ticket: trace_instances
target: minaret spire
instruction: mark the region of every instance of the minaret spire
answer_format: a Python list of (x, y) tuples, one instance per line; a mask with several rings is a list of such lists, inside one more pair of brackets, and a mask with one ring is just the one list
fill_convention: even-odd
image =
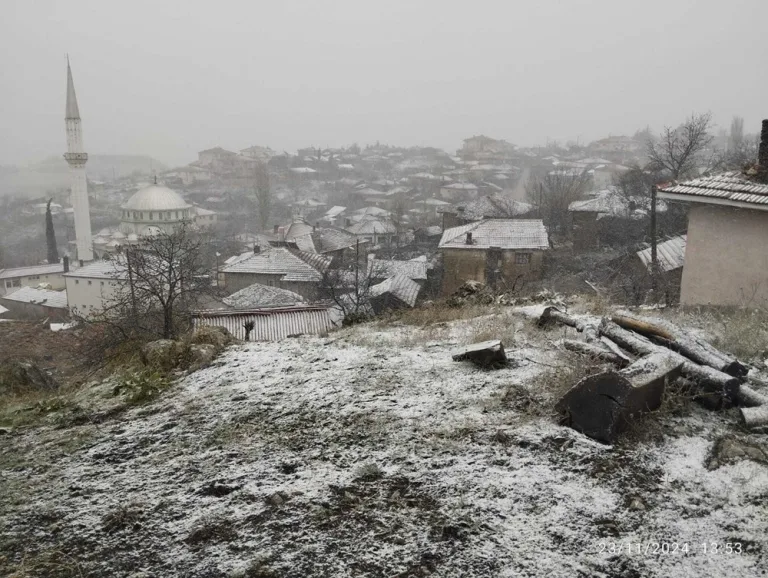
[(67, 54), (67, 87), (66, 104), (65, 119), (80, 119), (79, 111), (72, 75), (69, 58)]
[(67, 153), (63, 154), (70, 167), (71, 185), (71, 201), (74, 209), (77, 256), (78, 260), (89, 261), (93, 259), (93, 253), (89, 205), (85, 167), (88, 157), (84, 150), (80, 117), (69, 60), (67, 56), (67, 88), (65, 118), (67, 141)]

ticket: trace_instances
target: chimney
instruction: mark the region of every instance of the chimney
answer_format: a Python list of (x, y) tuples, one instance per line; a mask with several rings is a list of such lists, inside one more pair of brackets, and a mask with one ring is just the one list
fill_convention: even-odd
[(466, 235), (466, 239), (465, 243), (468, 245), (472, 245), (473, 244), (472, 237), (472, 232), (467, 232)]
[(63, 272), (65, 273), (69, 272), (69, 258), (66, 254), (64, 257), (63, 255)]
[(278, 241), (282, 242), (285, 241), (285, 231), (284, 227), (277, 226), (277, 231), (276, 231), (278, 235)]
[(351, 225), (351, 219), (349, 218), (345, 218), (345, 227), (350, 227)]
[(84, 266), (84, 260), (80, 259), (79, 262), (79, 266), (82, 267)]
[(253, 248), (253, 253), (255, 254), (259, 254), (260, 252), (260, 247), (258, 244), (254, 243)]
[(762, 120), (762, 127), (758, 155), (758, 164), (761, 171), (768, 171), (768, 119)]
[(273, 233), (276, 235), (278, 234), (279, 229), (279, 225), (275, 224), (277, 225), (274, 225)]

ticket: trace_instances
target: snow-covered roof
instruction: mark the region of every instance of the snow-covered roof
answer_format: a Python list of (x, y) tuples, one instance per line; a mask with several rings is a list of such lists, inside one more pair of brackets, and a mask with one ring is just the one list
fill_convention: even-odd
[(477, 191), (477, 186), (472, 183), (461, 182), (452, 183), (445, 186), (444, 184), (443, 188), (454, 190), (468, 190)]
[(150, 211), (180, 210), (189, 208), (190, 206), (181, 196), (169, 188), (160, 185), (154, 184), (140, 190), (133, 195), (121, 208), (125, 210)]
[(66, 291), (57, 291), (45, 289), (40, 289), (32, 287), (23, 287), (13, 292), (0, 297), (1, 299), (23, 303), (41, 305), (48, 307), (66, 309), (68, 308), (67, 296)]
[(369, 275), (374, 278), (386, 278), (398, 275), (403, 275), (413, 280), (427, 280), (427, 265), (426, 261), (372, 259), (368, 261), (368, 267)]
[(370, 294), (372, 298), (380, 297), (389, 293), (412, 308), (415, 304), (421, 287), (416, 282), (404, 275), (395, 275), (376, 285), (370, 287)]
[(55, 263), (53, 264), (48, 264), (14, 268), (0, 269), (0, 279), (6, 279), (33, 276), (55, 274), (63, 273), (64, 270), (63, 263)]
[[(687, 235), (681, 235), (657, 244), (657, 262), (662, 271), (667, 272), (683, 267), (685, 258), (685, 253), (687, 241)], [(637, 252), (637, 256), (645, 266), (650, 268), (652, 262), (651, 257), (651, 248), (649, 247)]]
[(253, 255), (248, 258), (225, 266), (222, 270), (225, 274), (249, 273), (254, 274), (280, 275), (282, 281), (314, 282), (322, 280), (322, 273), (331, 261), (319, 255), (311, 255), (301, 252), (293, 252), (284, 247), (274, 247), (267, 251)]
[(333, 218), (344, 212), (346, 209), (346, 207), (340, 206), (333, 206), (325, 213), (324, 217), (329, 218)]
[(680, 183), (675, 183), (659, 189), (659, 198), (733, 206), (763, 210), (768, 210), (768, 184), (758, 182), (738, 171), (732, 171), (717, 175), (699, 178)]
[(390, 234), (394, 234), (398, 231), (392, 222), (376, 220), (363, 220), (344, 228), (348, 231), (356, 235)]
[(106, 260), (102, 261), (95, 261), (77, 269), (70, 270), (70, 272), (64, 274), (65, 277), (80, 278), (103, 279), (121, 279), (126, 277), (126, 271), (124, 266), (113, 260)]
[[(548, 235), (541, 219), (487, 219), (448, 229), (444, 232), (439, 244), (439, 248), (476, 249), (487, 249), (492, 247), (504, 249), (545, 249), (549, 247)], [(467, 233), (471, 233), (471, 243), (467, 243)]]
[(484, 218), (510, 218), (519, 216), (529, 212), (534, 208), (530, 204), (507, 197), (497, 193), (493, 193), (468, 202), (458, 203), (449, 208), (444, 209), (443, 212), (453, 212), (462, 215), (462, 217), (471, 220), (480, 220)]
[(290, 171), (297, 174), (307, 174), (316, 173), (317, 171), (311, 168), (307, 167), (294, 167), (296, 168), (291, 168)]
[(342, 229), (333, 227), (321, 227), (308, 234), (296, 237), (293, 240), (301, 251), (323, 254), (328, 253), (355, 246), (358, 241), (355, 235)]
[(236, 309), (253, 309), (262, 307), (283, 306), (295, 305), (304, 302), (304, 298), (296, 293), (288, 290), (256, 283), (244, 288), (223, 299), (224, 303)]

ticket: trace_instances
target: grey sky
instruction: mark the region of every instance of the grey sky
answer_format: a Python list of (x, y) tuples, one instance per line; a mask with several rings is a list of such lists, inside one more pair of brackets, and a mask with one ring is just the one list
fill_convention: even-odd
[(148, 154), (170, 164), (191, 162), (197, 150), (217, 145), (236, 150), (257, 143), (291, 151), (301, 145), (330, 146), (379, 141), (402, 145), (421, 144), (456, 149), (464, 137), (484, 133), (522, 145), (539, 144), (550, 138), (591, 140), (608, 134), (630, 133), (648, 123), (653, 129), (682, 120), (688, 113), (711, 110), (718, 124), (727, 126), (733, 113), (744, 116), (747, 132), (755, 132), (768, 112), (768, 49), (763, 36), (768, 9), (766, 0), (659, 0), (527, 1), (381, 0), (285, 1), (7, 0), (0, 20), (2, 131), (0, 164), (25, 163), (64, 151), (65, 52), (70, 54), (84, 130), (86, 150), (92, 153)]

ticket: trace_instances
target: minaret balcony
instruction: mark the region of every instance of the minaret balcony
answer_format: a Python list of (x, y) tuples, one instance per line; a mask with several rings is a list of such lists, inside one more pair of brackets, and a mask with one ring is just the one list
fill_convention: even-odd
[(88, 158), (88, 154), (83, 152), (77, 153), (72, 153), (68, 152), (63, 155), (65, 159), (70, 165), (83, 164), (87, 162)]

